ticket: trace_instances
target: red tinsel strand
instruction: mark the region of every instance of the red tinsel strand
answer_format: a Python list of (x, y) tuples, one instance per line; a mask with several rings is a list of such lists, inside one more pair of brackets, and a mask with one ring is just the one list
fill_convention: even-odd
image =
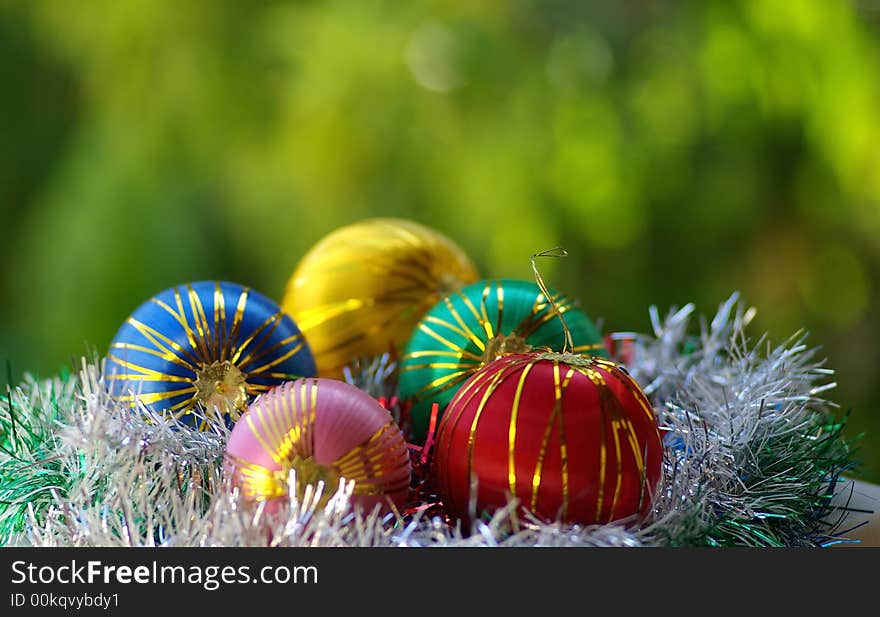
[(420, 513), (425, 517), (432, 519), (439, 517), (450, 528), (454, 527), (455, 519), (448, 513), (442, 500), (436, 493), (430, 483), (430, 469), (432, 448), (439, 418), (439, 405), (435, 403), (432, 407), (431, 417), (427, 436), (424, 445), (419, 445), (411, 443), (407, 444), (410, 454), (413, 477), (410, 493), (410, 502), (402, 511), (404, 518), (412, 517)]

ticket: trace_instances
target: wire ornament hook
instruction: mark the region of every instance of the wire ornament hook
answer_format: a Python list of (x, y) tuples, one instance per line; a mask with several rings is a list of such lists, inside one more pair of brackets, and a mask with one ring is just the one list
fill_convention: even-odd
[(536, 258), (541, 257), (565, 257), (569, 254), (563, 247), (555, 247), (554, 248), (539, 252), (531, 255), (530, 261), (536, 282), (542, 292), (555, 311), (561, 322), (564, 334), (564, 341), (562, 353), (567, 354), (573, 349), (574, 345), (571, 332), (565, 320), (563, 313), (559, 308), (547, 287), (538, 269), (536, 262)]

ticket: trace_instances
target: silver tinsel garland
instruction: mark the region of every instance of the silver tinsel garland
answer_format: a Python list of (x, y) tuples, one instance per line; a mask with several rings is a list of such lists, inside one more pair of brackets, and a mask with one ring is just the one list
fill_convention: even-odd
[[(545, 523), (518, 516), (515, 504), (474, 526), (469, 536), (428, 509), (413, 515), (352, 512), (349, 502), (352, 486), (344, 481), (328, 504), (319, 508), (321, 485), (298, 501), (292, 489), (290, 502), (273, 517), (246, 505), (223, 483), (222, 464), (228, 429), (199, 432), (170, 426), (146, 410), (135, 414), (118, 408), (105, 392), (98, 363), (84, 361), (79, 375), (37, 381), (29, 378), (0, 403), (0, 531), (0, 544), (48, 546), (628, 546), (741, 545), (764, 546), (820, 546), (846, 540), (846, 510), (831, 503), (853, 456), (834, 415), (836, 406), (823, 398), (833, 376), (800, 334), (775, 347), (764, 338), (751, 342), (745, 333), (754, 311), (743, 306), (735, 295), (721, 306), (711, 322), (701, 322), (698, 335), (692, 334), (693, 305), (661, 315), (651, 308), (652, 334), (631, 336), (627, 367), (654, 404), (668, 445), (663, 476), (648, 519), (587, 527)], [(395, 397), (394, 364), (386, 356), (350, 366), (345, 378), (376, 396)]]

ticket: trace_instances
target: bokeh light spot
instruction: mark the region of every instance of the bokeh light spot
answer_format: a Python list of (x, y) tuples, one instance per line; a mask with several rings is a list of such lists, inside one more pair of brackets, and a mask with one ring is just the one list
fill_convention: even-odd
[(455, 40), (449, 29), (440, 24), (432, 22), (422, 26), (414, 32), (405, 50), (406, 60), (415, 81), (425, 89), (441, 93), (451, 92), (461, 85), (462, 79), (456, 60), (457, 48)]
[(548, 53), (546, 70), (548, 79), (553, 86), (563, 90), (586, 86), (592, 83), (600, 83), (605, 81), (614, 70), (614, 58), (611, 50), (603, 37), (587, 32), (560, 36), (554, 40)]

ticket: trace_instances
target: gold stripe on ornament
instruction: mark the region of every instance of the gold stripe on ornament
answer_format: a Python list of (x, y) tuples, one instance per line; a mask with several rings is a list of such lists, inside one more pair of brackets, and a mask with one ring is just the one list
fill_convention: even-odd
[[(286, 426), (290, 427), (286, 434), (285, 447), (288, 448), (287, 455), (293, 448), (293, 444), (302, 440), (302, 435), (299, 426), (299, 422), (294, 408), (294, 404), (290, 396), (275, 396), (280, 399), (281, 410), (284, 422)], [(276, 393), (280, 394), (283, 389), (279, 389)]]
[(253, 360), (259, 359), (275, 351), (281, 347), (292, 344), (295, 341), (300, 341), (292, 349), (272, 360), (256, 368), (247, 370), (247, 374), (252, 377), (260, 375), (270, 369), (284, 362), (304, 348), (304, 342), (302, 337), (299, 333), (285, 339), (264, 352), (260, 356), (255, 356)]
[[(607, 472), (606, 439), (605, 421), (610, 421), (617, 460), (617, 475), (608, 520), (612, 520), (618, 503), (623, 481), (622, 456), (619, 433), (622, 428), (627, 433), (627, 444), (640, 474), (645, 475), (645, 464), (638, 445), (638, 439), (631, 421), (626, 415), (620, 403), (611, 391), (604, 376), (598, 368), (579, 367), (580, 371), (602, 387), (600, 391), (600, 407), (603, 418), (601, 429), (602, 433), (600, 475), (599, 479), (600, 497), (597, 506), (597, 518), (601, 516), (601, 509), (604, 504), (604, 489)], [(600, 358), (593, 358), (593, 365), (612, 372), (613, 376), (627, 383), (635, 384), (616, 363)], [(633, 392), (637, 399), (639, 392)]]
[(629, 418), (624, 418), (622, 422), (627, 432), (627, 440), (637, 469), (639, 474), (640, 478), (644, 478), (645, 474), (645, 466), (635, 430)]
[[(269, 329), (255, 347), (249, 352), (247, 361), (243, 360), (240, 365), (245, 367), (266, 357), (283, 347), (303, 338), (301, 333), (296, 333), (269, 347), (265, 348), (274, 333), (282, 323), (285, 316), (284, 313), (278, 312), (273, 315), (274, 321)], [(249, 373), (259, 373), (275, 366), (279, 363), (277, 357), (268, 363), (257, 368), (248, 370)], [(289, 358), (293, 354), (289, 351), (284, 359)]]
[(563, 383), (560, 378), (559, 361), (554, 359), (553, 364), (554, 386), (554, 404), (544, 431), (532, 479), (532, 489), (530, 507), (533, 512), (537, 510), (537, 500), (543, 477), (543, 468), (554, 424), (557, 420), (561, 423), (560, 430), (560, 439), (561, 479), (563, 494), (563, 501), (561, 514), (563, 518), (567, 514), (569, 489), (568, 482), (568, 468), (567, 447), (565, 437), (562, 398), (571, 380), (574, 371), (570, 368)]
[(289, 409), (293, 410), (293, 406), (289, 400), (291, 396), (273, 396), (268, 398), (272, 399), (272, 409), (268, 417), (272, 425), (271, 429), (276, 443), (272, 444), (279, 461), (291, 460), (296, 454), (308, 459), (310, 453), (304, 451), (303, 444), (308, 442), (308, 434), (301, 423), (303, 417), (307, 417), (309, 412), (304, 408), (300, 410), (300, 422), (289, 422)]
[(491, 292), (491, 284), (486, 284), (481, 295), (480, 312), (480, 320), (486, 334), (487, 340), (491, 340), (495, 336), (490, 322), (487, 309), (487, 299)]
[[(219, 318), (216, 312), (217, 308), (216, 301), (214, 303), (214, 310), (213, 321), (209, 322), (204, 306), (199, 296), (198, 305), (200, 316), (203, 321), (204, 326), (208, 335), (209, 346), (213, 358), (218, 358), (220, 354), (220, 333), (218, 328)], [(216, 285), (215, 287), (215, 295), (216, 293)]]
[[(478, 322), (484, 331), (491, 332), (491, 327), (487, 327), (486, 323), (481, 319), (481, 314), (474, 305), (468, 296), (463, 293), (459, 290), (458, 294), (467, 308), (468, 308), (473, 316)], [(488, 337), (491, 338), (491, 335)]]
[[(355, 482), (354, 494), (376, 496), (406, 489), (409, 485), (409, 475), (390, 481), (385, 481), (381, 478), (407, 467), (408, 461), (403, 457), (398, 460), (387, 460), (388, 442), (393, 442), (397, 428), (395, 422), (391, 421), (381, 427), (363, 442), (329, 465), (311, 464), (329, 471), (331, 476), (346, 478)], [(243, 477), (243, 493), (260, 501), (286, 496), (288, 492), (287, 478), (291, 469), (296, 469), (301, 461), (313, 461), (312, 455), (304, 452), (295, 452), (292, 448), (283, 460), (276, 462), (281, 466), (281, 470), (271, 470), (261, 465), (232, 456), (227, 456)], [(330, 498), (328, 493), (323, 502)], [(301, 433), (306, 433), (303, 426)], [(302, 414), (306, 417), (311, 414)]]
[(635, 463), (640, 475), (644, 473), (645, 469), (645, 465), (639, 445), (635, 428), (629, 418), (624, 418), (623, 422), (627, 432), (627, 436), (630, 447)]
[[(253, 357), (271, 336), (272, 332), (276, 329), (282, 318), (282, 313), (278, 312), (270, 316), (254, 331), (249, 336), (237, 349), (233, 357), (232, 361), (238, 365), (245, 365), (252, 361)], [(247, 354), (242, 359), (241, 354), (262, 334), (262, 337)]]
[[(532, 490), (530, 502), (530, 509), (534, 512), (536, 508), (538, 492), (542, 481), (542, 472), (547, 449), (552, 428), (553, 414), (551, 410), (543, 435), (534, 471), (532, 477)], [(554, 398), (554, 411), (558, 401), (558, 397)], [(558, 366), (558, 360), (553, 360), (554, 366)]]
[[(272, 317), (278, 319), (271, 329), (263, 338), (258, 345), (254, 347), (248, 355), (238, 363), (238, 366), (243, 369), (248, 365), (255, 362), (296, 341), (302, 339), (301, 333), (295, 333), (265, 349), (261, 348), (267, 343), (275, 329), (281, 324), (283, 317), (283, 313), (277, 313)], [(258, 373), (273, 367), (276, 364), (268, 364), (257, 368), (248, 370), (249, 373)], [(285, 360), (291, 356), (289, 355), (284, 358)], [(276, 362), (277, 358), (271, 362)]]
[[(317, 379), (311, 379), (312, 386), (310, 390), (308, 422), (307, 426), (315, 426), (318, 390), (318, 383)], [(314, 456), (315, 446), (315, 433), (314, 429), (309, 430), (308, 451), (310, 456)]]
[(451, 350), (457, 352), (462, 352), (462, 356), (471, 357), (478, 360), (480, 358), (472, 353), (466, 352), (456, 345), (423, 323), (418, 326), (420, 330), (444, 345)]
[(408, 353), (403, 356), (403, 359), (419, 358), (436, 355), (450, 357), (458, 358), (459, 354), (453, 351), (439, 350), (425, 350), (421, 351), (416, 351)]
[[(473, 331), (452, 302), (450, 297), (445, 297), (444, 302), (448, 311), (458, 325), (458, 329), (447, 321), (430, 315), (425, 320), (433, 320), (460, 334), (475, 346), (481, 352), (485, 350), (485, 344), (478, 334)], [(463, 355), (467, 353), (464, 347), (453, 345), (454, 350)], [(458, 291), (457, 293), (463, 300), (467, 300), (467, 296)], [(470, 353), (473, 358), (478, 359), (480, 356)], [(470, 311), (475, 312), (474, 306), (470, 305)], [(480, 318), (475, 314), (478, 320)]]
[(136, 344), (120, 342), (111, 343), (111, 349), (120, 349), (141, 352), (158, 357), (166, 361), (171, 362), (189, 370), (194, 370), (194, 366), (171, 352), (165, 352), (152, 348)]
[(251, 398), (255, 398), (255, 396), (269, 391), (276, 386), (269, 384), (256, 384), (245, 382), (245, 389), (248, 394)]
[[(470, 486), (473, 472), (473, 463), (475, 439), (475, 434), (484, 409), (489, 399), (496, 389), (505, 379), (505, 370), (509, 366), (502, 366), (496, 370), (492, 377), (491, 381), (486, 388), (481, 400), (475, 413), (468, 434), (468, 443), (467, 476)], [(508, 375), (512, 374), (511, 371)]]
[(596, 510), (595, 516), (597, 521), (601, 521), (601, 513), (605, 497), (605, 481), (607, 470), (607, 434), (605, 422), (607, 417), (603, 409), (600, 404), (601, 415), (600, 428), (600, 463), (598, 477), (598, 490)]
[[(635, 397), (638, 401), (641, 408), (652, 425), (656, 426), (657, 422), (652, 408), (647, 404), (647, 398), (643, 395), (641, 389), (635, 393)], [(659, 429), (657, 432), (659, 436)]]
[(348, 452), (337, 459), (336, 463), (342, 465), (348, 464), (350, 460), (356, 458), (362, 454), (366, 456), (365, 452), (371, 448), (385, 436), (386, 432), (393, 426), (393, 422), (389, 422), (378, 429), (369, 437), (363, 442)]
[(564, 418), (565, 408), (562, 400), (575, 372), (571, 366), (563, 379), (560, 394), (560, 409), (559, 414), (560, 436), (560, 456), (562, 464), (561, 469), (562, 478), (563, 496), (562, 519), (566, 518), (568, 511), (570, 486), (569, 483), (569, 466), (567, 442), (565, 431), (565, 423)]
[[(262, 426), (262, 410), (264, 403), (262, 398), (255, 402), (251, 408), (251, 412), (245, 415), (245, 420), (253, 436), (258, 441), (265, 452), (274, 459), (276, 455), (272, 446), (263, 436), (260, 429)], [(260, 425), (258, 426), (255, 418), (259, 421)]]
[[(457, 406), (453, 413), (447, 413), (442, 416), (439, 422), (437, 440), (438, 446), (444, 441), (441, 437), (447, 430), (453, 432), (464, 416), (465, 412), (470, 404), (480, 392), (485, 383), (495, 376), (501, 373), (507, 367), (503, 366), (495, 369), (495, 373), (487, 374), (485, 379), (468, 381), (456, 394), (454, 398), (458, 400)], [(454, 440), (450, 439), (446, 443), (446, 457), (448, 458)], [(469, 480), (471, 471), (469, 465), (468, 472)]]
[[(599, 424), (600, 432), (600, 443), (597, 500), (595, 517), (597, 521), (601, 520), (601, 513), (605, 500), (605, 485), (607, 474), (608, 454), (606, 421), (608, 417), (609, 394), (607, 382), (601, 372), (592, 367), (575, 366), (575, 370), (591, 380), (598, 390), (599, 400), (599, 407), (601, 416)], [(597, 357), (592, 360), (602, 360)], [(593, 364), (601, 364), (599, 361)]]
[[(484, 384), (486, 380), (476, 381), (472, 381), (466, 382), (460, 391), (455, 394), (459, 397), (464, 397), (469, 391), (474, 390), (475, 392)], [(500, 371), (508, 367), (503, 366), (495, 370)]]
[[(544, 294), (539, 292), (536, 296), (529, 314), (522, 319), (515, 329), (523, 338), (527, 338), (536, 332), (535, 331), (546, 323), (557, 317), (557, 314), (552, 311), (545, 312), (551, 303), (547, 302), (547, 298)], [(561, 313), (567, 312), (572, 305), (567, 301), (561, 304), (557, 304)], [(562, 294), (554, 294), (553, 298), (554, 302), (561, 298)]]
[(109, 380), (136, 381), (182, 382), (192, 382), (190, 378), (168, 374), (141, 366), (124, 360), (112, 354), (108, 354), (108, 358), (125, 368), (140, 372), (139, 374), (131, 373), (125, 374), (115, 373), (105, 376)]
[[(204, 360), (204, 355), (200, 356), (198, 341), (195, 333), (189, 325), (183, 305), (183, 300), (179, 288), (175, 287), (174, 292), (175, 303), (179, 312), (175, 316), (182, 327), (187, 336), (191, 349), (198, 359)], [(165, 303), (154, 298), (155, 303), (161, 306)], [(170, 308), (165, 305), (166, 310), (170, 313), (175, 314)]]
[(278, 454), (279, 459), (285, 460), (289, 457), (280, 453), (280, 448), (287, 447), (291, 440), (290, 427), (283, 424), (282, 411), (283, 403), (278, 396), (266, 397), (267, 413), (264, 415), (265, 421), (264, 425), (270, 436), (273, 442), (273, 446)]
[(331, 303), (323, 304), (310, 309), (303, 310), (297, 313), (297, 322), (304, 331), (309, 330), (335, 318), (360, 309), (366, 306), (372, 306), (375, 302), (371, 299), (358, 299), (352, 298)]
[(263, 416), (265, 430), (269, 432), (270, 443), (279, 460), (287, 460), (291, 458), (291, 454), (295, 452), (302, 436), (296, 428), (284, 422), (286, 411), (285, 396), (274, 396), (272, 397), (264, 397), (267, 414)]
[[(475, 385), (475, 381), (471, 381), (459, 390), (453, 398), (459, 401), (455, 409), (442, 415), (437, 428), (437, 439), (438, 449), (444, 441), (441, 437), (446, 431), (448, 426), (448, 431), (453, 432), (462, 418), (467, 406), (479, 390)], [(451, 447), (452, 439), (446, 441), (446, 456), (448, 458)], [(464, 399), (467, 395), (467, 400)]]
[(411, 370), (436, 368), (455, 369), (460, 369), (473, 367), (475, 363), (469, 362), (461, 362), (457, 363), (447, 362), (432, 362), (434, 363), (413, 364), (409, 364), (408, 367)]
[(226, 457), (241, 477), (241, 490), (243, 495), (257, 501), (265, 501), (287, 496), (288, 489), (286, 478), (282, 478), (282, 472), (269, 469), (263, 466), (226, 453)]
[(226, 360), (227, 347), (229, 343), (226, 338), (226, 317), (225, 298), (219, 282), (215, 282), (214, 301), (214, 325), (215, 329), (219, 334), (219, 359), (221, 362)]
[(508, 478), (511, 494), (515, 496), (517, 491), (516, 486), (515, 447), (517, 424), (520, 402), (526, 379), (534, 364), (530, 362), (525, 367), (522, 372), (516, 389), (512, 406), (511, 416), (508, 433)]
[(547, 426), (544, 430), (544, 435), (541, 441), (541, 446), (538, 451), (538, 459), (535, 465), (535, 471), (532, 477), (532, 491), (531, 508), (533, 512), (538, 509), (538, 495), (543, 477), (542, 472), (544, 465), (544, 460), (547, 455), (547, 449), (550, 443), (550, 437), (553, 431), (553, 426), (557, 413), (562, 405), (562, 393), (560, 389), (559, 374), (559, 360), (553, 360), (553, 407), (547, 420)]
[(381, 427), (363, 443), (357, 446), (331, 464), (339, 475), (355, 481), (354, 493), (364, 495), (379, 495), (393, 491), (401, 490), (409, 486), (409, 474), (392, 483), (381, 480), (381, 478), (405, 467), (409, 463), (403, 456), (398, 460), (393, 460), (388, 457), (389, 448), (395, 440), (396, 425), (393, 420)]
[[(181, 358), (192, 362), (194, 366), (199, 364), (199, 359), (192, 356), (180, 345), (152, 328), (130, 316), (127, 322), (134, 327), (146, 338), (150, 341), (161, 351), (167, 353), (173, 353), (172, 349), (179, 354)], [(169, 346), (163, 345), (163, 342)]]
[(268, 454), (277, 462), (291, 459), (295, 455), (300, 455), (304, 458), (308, 458), (308, 453), (304, 452), (302, 444), (308, 439), (299, 421), (297, 421), (290, 396), (269, 396), (260, 398), (261, 401), (271, 401), (271, 408), (267, 410), (269, 414), (264, 421), (265, 428), (270, 437)]
[[(636, 383), (617, 363), (600, 358), (595, 358), (595, 363), (605, 369), (611, 371), (614, 376), (629, 386), (633, 396), (638, 402), (640, 407), (654, 428), (656, 435), (660, 439), (659, 431), (656, 425), (656, 420), (652, 409), (646, 405), (644, 396)], [(627, 442), (635, 464), (640, 476), (644, 478), (646, 471), (646, 464), (639, 443), (635, 428), (631, 421), (622, 410), (617, 410), (621, 403), (615, 399), (615, 409), (623, 427), (627, 433)], [(621, 476), (618, 481), (622, 480)]]
[[(520, 333), (523, 338), (530, 336), (542, 326), (557, 317), (562, 321), (561, 315), (567, 312), (575, 306), (573, 301), (565, 297), (563, 303), (558, 303), (563, 296), (558, 293), (551, 296), (552, 302), (547, 302), (547, 297), (542, 293), (537, 294), (530, 313), (520, 323), (515, 330)], [(551, 311), (544, 312), (551, 306), (555, 306), (558, 313)]]
[[(237, 340), (240, 334), (243, 317), (249, 297), (249, 288), (244, 288), (240, 295), (237, 303), (229, 338), (230, 343)], [(233, 362), (232, 355), (233, 357), (232, 349), (230, 348), (228, 355), (229, 360)]]
[(252, 431), (258, 439), (264, 450), (274, 459), (278, 456), (277, 452), (280, 441), (283, 437), (276, 434), (271, 424), (271, 420), (273, 411), (273, 402), (271, 397), (262, 397), (253, 404), (253, 413), (248, 415), (254, 418), (248, 425), (252, 425)]
[(277, 417), (280, 424), (284, 427), (282, 440), (276, 447), (280, 458), (290, 458), (290, 455), (295, 449), (303, 437), (293, 411), (293, 406), (289, 396), (272, 396), (273, 402), (273, 415)]
[(429, 323), (442, 326), (460, 336), (467, 339), (474, 339), (474, 334), (463, 324), (459, 327), (441, 318), (432, 315), (428, 315), (423, 319), (423, 323)]
[(202, 321), (203, 315), (200, 315), (200, 311), (203, 313), (201, 302), (199, 297), (190, 285), (186, 285), (187, 295), (195, 324), (196, 329), (199, 335), (196, 340), (200, 347), (201, 355), (203, 360), (209, 357), (211, 353), (209, 343), (206, 319), (204, 325)]
[[(201, 301), (201, 297), (195, 295), (198, 300), (197, 305), (199, 316), (206, 332), (206, 342), (212, 358), (218, 358), (220, 353), (219, 340), (219, 332), (216, 328), (216, 323), (213, 328), (206, 314), (204, 305)], [(195, 294), (194, 289), (191, 293)]]
[(466, 379), (472, 372), (469, 368), (445, 375), (434, 379), (416, 393), (416, 398), (423, 400), (427, 394), (438, 394), (447, 390), (457, 385)]
[(532, 324), (532, 332), (540, 328), (540, 327), (558, 317), (560, 317), (560, 321), (562, 321), (562, 315), (575, 308), (575, 303), (566, 297), (565, 302), (560, 304), (559, 299), (563, 297), (561, 294), (555, 294), (551, 296), (551, 306), (553, 306), (556, 312), (552, 311), (548, 311), (542, 315), (540, 317), (537, 321)]
[(612, 420), (612, 433), (614, 441), (616, 461), (617, 473), (615, 480), (615, 488), (613, 494), (610, 510), (608, 516), (608, 520), (614, 520), (614, 512), (617, 506), (619, 499), (622, 482), (623, 472), (622, 465), (623, 465), (619, 433), (621, 426), (621, 420)]
[[(161, 308), (171, 316), (174, 318), (183, 329), (186, 334), (192, 350), (197, 352), (194, 334), (186, 322), (184, 317), (183, 318), (162, 300), (154, 297), (150, 301)], [(175, 289), (175, 294), (177, 293)]]
[[(457, 318), (459, 314), (453, 308), (449, 308), (450, 312), (459, 324), (459, 327), (441, 318), (431, 315), (427, 315), (424, 319), (423, 323), (430, 323), (440, 325), (468, 340), (476, 346), (482, 351), (485, 349), (484, 344), (475, 333), (474, 334), (464, 322)], [(446, 301), (451, 305), (447, 297)], [(458, 347), (458, 349), (463, 350), (463, 348)]]
[[(122, 381), (126, 382), (135, 381), (158, 382), (163, 383), (169, 382), (176, 383), (192, 383), (192, 379), (184, 377), (161, 373), (155, 370), (154, 374), (118, 373), (114, 373), (104, 378), (111, 381)], [(112, 355), (108, 355), (109, 359), (121, 364), (120, 360)]]
[[(462, 330), (466, 332), (465, 337), (478, 348), (481, 352), (485, 350), (485, 346), (482, 340), (477, 334), (472, 331), (455, 306), (452, 302), (450, 297), (445, 297), (444, 303), (448, 311), (459, 325)], [(468, 303), (467, 297), (461, 291), (457, 291), (457, 295)], [(469, 307), (479, 321), (479, 317), (472, 305)], [(462, 352), (465, 350), (460, 348)], [(473, 357), (478, 358), (478, 356)]]
[(166, 413), (172, 414), (173, 418), (179, 420), (190, 411), (190, 407), (197, 401), (197, 389), (192, 397), (177, 403), (165, 410)]

